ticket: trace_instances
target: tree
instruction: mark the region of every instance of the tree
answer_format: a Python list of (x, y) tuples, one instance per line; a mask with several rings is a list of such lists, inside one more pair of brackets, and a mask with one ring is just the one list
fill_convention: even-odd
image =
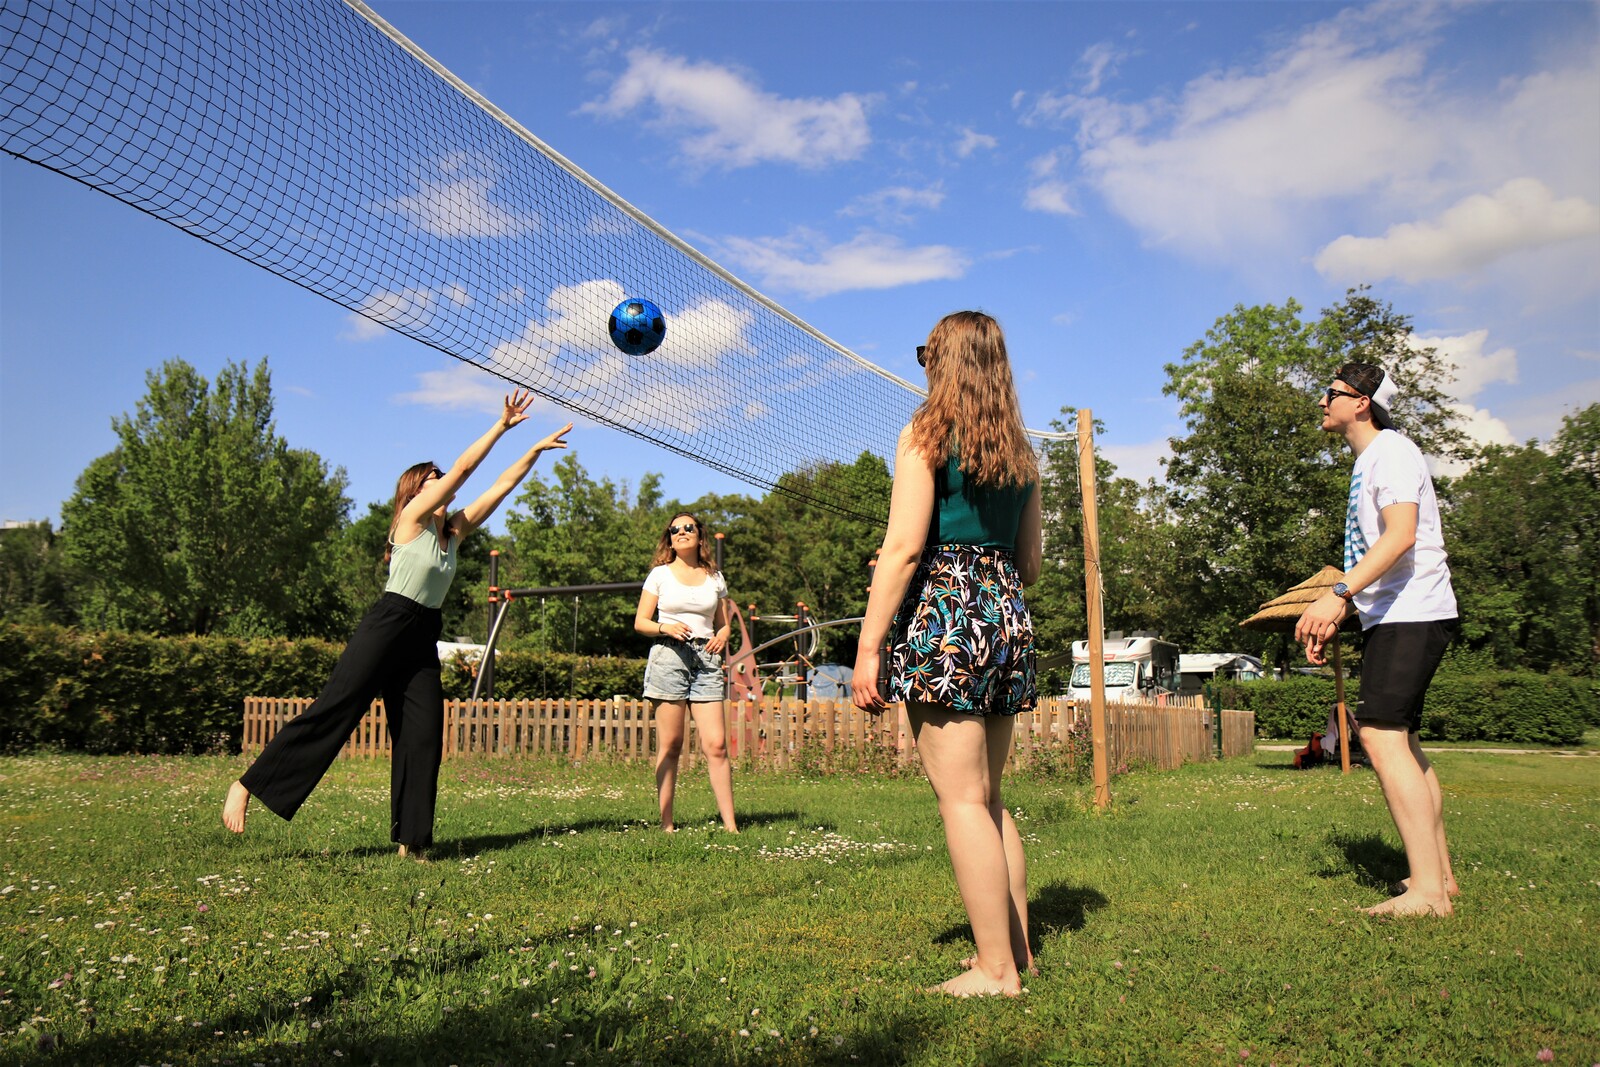
[(1554, 441), (1554, 454), (1561, 471), (1558, 482), (1560, 496), (1577, 536), (1571, 550), (1573, 580), (1584, 594), (1584, 616), (1588, 638), (1587, 657), (1572, 665), (1573, 669), (1592, 675), (1600, 671), (1600, 539), (1594, 532), (1600, 528), (1600, 403), (1594, 403), (1563, 419), (1563, 424)]
[(1237, 623), (1264, 601), (1341, 558), (1343, 518), (1350, 460), (1341, 440), (1321, 431), (1316, 397), (1344, 361), (1357, 360), (1381, 364), (1403, 388), (1395, 415), (1421, 449), (1436, 455), (1459, 455), (1463, 442), (1448, 393), (1449, 367), (1435, 350), (1412, 341), (1410, 320), (1360, 289), (1351, 289), (1343, 302), (1325, 310), (1317, 323), (1302, 322), (1299, 303), (1233, 309), (1184, 353), (1182, 362), (1168, 365), (1165, 393), (1177, 397), (1189, 433), (1173, 440), (1167, 480), (1169, 505), (1176, 520), (1173, 579), (1176, 596), (1168, 632), (1188, 647), (1273, 652), (1271, 638), (1240, 632)]
[(348, 508), (343, 470), (331, 472), (314, 452), (292, 449), (275, 431), (269, 369), (264, 359), (252, 372), (243, 363), (226, 365), (211, 385), (183, 360), (172, 360), (147, 375), (148, 392), (133, 415), (112, 419), (119, 446), (88, 464), (63, 510), (64, 557), (83, 577), (81, 618), (88, 624), (165, 633), (322, 634), (319, 607), (328, 604), (329, 579), (318, 550), (342, 523)]
[(1585, 595), (1594, 578), (1580, 572), (1584, 534), (1565, 498), (1562, 462), (1532, 442), (1519, 447), (1488, 446), (1475, 465), (1448, 486), (1449, 506), (1443, 515), (1454, 588), (1461, 608), (1462, 637), (1467, 647), (1487, 649), (1499, 666), (1546, 670), (1559, 665), (1582, 665), (1592, 640), (1585, 616)]
[(0, 530), (0, 617), (11, 623), (45, 623), (66, 624), (72, 621), (73, 613), (69, 598), (69, 579), (60, 546), (60, 539), (48, 521), (18, 525)]
[[(642, 580), (648, 572), (651, 553), (666, 521), (658, 474), (645, 473), (636, 492), (607, 478), (597, 481), (583, 468), (576, 453), (569, 453), (554, 465), (554, 483), (532, 474), (506, 517), (508, 540), (501, 564), (501, 585), (515, 587), (557, 586)], [(526, 647), (596, 654), (644, 655), (650, 640), (634, 632), (632, 624), (637, 594), (582, 596), (575, 605), (571, 597), (524, 607), (521, 617), (508, 619), (506, 624)]]
[[(773, 615), (792, 614), (801, 602), (818, 622), (859, 616), (864, 613), (873, 555), (883, 542), (884, 524), (836, 511), (813, 501), (841, 498), (867, 502), (887, 500), (892, 482), (885, 459), (864, 451), (853, 464), (829, 462), (783, 475), (774, 490), (757, 503), (747, 518), (730, 520), (729, 539), (737, 569), (730, 567), (730, 593), (743, 605), (755, 603), (759, 612)], [(821, 655), (854, 661), (855, 632), (842, 642), (838, 633), (825, 631)], [(758, 641), (779, 635), (780, 630), (765, 630), (752, 636)]]

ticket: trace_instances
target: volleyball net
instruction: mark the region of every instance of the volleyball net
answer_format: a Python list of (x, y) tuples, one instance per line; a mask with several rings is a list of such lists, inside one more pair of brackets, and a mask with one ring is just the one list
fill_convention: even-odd
[[(755, 486), (805, 495), (831, 509), (881, 523), (889, 504), (881, 483), (853, 490), (848, 479), (783, 477), (853, 463), (865, 452), (891, 460), (898, 432), (922, 397), (922, 390), (850, 352), (715, 264), (600, 184), (436, 63), (358, 0), (227, 4), (214, 0), (7, 0), (0, 10), (0, 145), (5, 151), (91, 186), (364, 316), (597, 422), (622, 430)], [(625, 296), (648, 298), (666, 312), (667, 338), (648, 356), (627, 356), (609, 340), (608, 314)]]

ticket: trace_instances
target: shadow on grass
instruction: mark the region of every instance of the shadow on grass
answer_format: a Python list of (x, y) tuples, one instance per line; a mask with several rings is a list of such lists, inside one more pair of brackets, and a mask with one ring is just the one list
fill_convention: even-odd
[[(526, 949), (526, 944), (484, 944), (451, 937), (426, 946), (420, 955), (347, 963), (338, 972), (319, 975), (298, 998), (182, 1022), (101, 1027), (85, 1035), (59, 1038), (16, 1062), (85, 1065), (172, 1062), (271, 1062), (279, 1064), (440, 1064), (466, 1061), (499, 1064), (585, 1062), (719, 1066), (748, 1063), (758, 1044), (775, 1053), (777, 1042), (768, 1035), (738, 1036), (741, 1020), (664, 1009), (661, 997), (624, 992), (626, 985), (566, 974), (542, 980), (533, 988), (505, 988), (480, 1000), (443, 1005), (435, 980)], [(810, 1037), (797, 1031), (782, 1036), (805, 1063), (833, 1065), (885, 1064), (894, 1067), (918, 1060), (938, 1029), (912, 1013), (871, 1013), (857, 1018), (851, 1031)], [(197, 992), (216, 1005), (227, 1004), (240, 980), (220, 970)], [(547, 949), (568, 944), (564, 927), (537, 939)], [(376, 1002), (386, 1009), (376, 1013), (363, 1009)]]
[[(1035, 947), (1048, 935), (1060, 932), (1081, 930), (1086, 924), (1088, 914), (1107, 906), (1108, 900), (1096, 888), (1058, 883), (1045, 887), (1034, 894), (1029, 901), (1029, 941)], [(962, 923), (946, 930), (932, 938), (935, 944), (944, 944), (974, 941), (970, 923)]]
[[(656, 833), (656, 825), (635, 819), (606, 817), (530, 826), (527, 830), (438, 840), (428, 853), (431, 859), (458, 859), (483, 853), (510, 849), (527, 842), (550, 837), (561, 837), (592, 832), (619, 833), (632, 829), (642, 833)], [(831, 820), (812, 818), (797, 810), (764, 812), (740, 812), (738, 816), (741, 828), (791, 824), (833, 831), (835, 827)], [(358, 858), (395, 852), (395, 845), (354, 847), (343, 854)], [(684, 826), (696, 824), (685, 820)]]
[(1346, 866), (1327, 865), (1314, 873), (1323, 878), (1339, 878), (1353, 872), (1358, 883), (1367, 888), (1387, 892), (1392, 884), (1408, 875), (1408, 867), (1403, 850), (1390, 844), (1377, 834), (1356, 835), (1335, 831), (1328, 836), (1328, 843), (1341, 852), (1345, 858)]

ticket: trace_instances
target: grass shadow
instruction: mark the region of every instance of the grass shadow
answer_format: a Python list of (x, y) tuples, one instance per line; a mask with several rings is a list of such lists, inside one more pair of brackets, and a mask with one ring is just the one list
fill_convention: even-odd
[[(1103, 894), (1091, 887), (1058, 883), (1044, 887), (1029, 899), (1029, 942), (1036, 947), (1048, 935), (1066, 931), (1077, 931), (1084, 928), (1089, 913), (1105, 907), (1109, 902)], [(961, 923), (942, 932), (932, 939), (934, 944), (974, 941), (970, 923)]]
[(1407, 876), (1408, 867), (1403, 849), (1397, 848), (1376, 834), (1355, 835), (1336, 831), (1330, 834), (1326, 841), (1344, 855), (1345, 865), (1327, 865), (1313, 873), (1324, 878), (1338, 878), (1353, 873), (1358, 883), (1364, 887), (1385, 892), (1397, 881)]

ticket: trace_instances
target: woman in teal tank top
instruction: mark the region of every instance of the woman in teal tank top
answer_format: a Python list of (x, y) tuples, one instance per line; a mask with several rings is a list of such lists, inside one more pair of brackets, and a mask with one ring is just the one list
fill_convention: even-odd
[(444, 472), (430, 461), (411, 466), (399, 477), (385, 558), (391, 570), (384, 594), (364, 616), (323, 689), (311, 706), (276, 733), (243, 776), (230, 787), (221, 818), (230, 831), (242, 833), (252, 796), (285, 820), (292, 819), (324, 774), (376, 696), (382, 694), (392, 743), (391, 836), (401, 855), (421, 858), (432, 843), (438, 774), (442, 755), (443, 701), (437, 646), (442, 620), (440, 609), (453, 580), (460, 541), (483, 523), (529, 472), (541, 452), (564, 447), (571, 423), (535, 444), (470, 505), (451, 514), (449, 506), (455, 494), (506, 431), (526, 420), (533, 394), (519, 391), (506, 398), (502, 417)]
[(1020, 993), (1022, 973), (1034, 969), (1028, 938), (1025, 858), (1019, 833), (1001, 798), (1000, 777), (1011, 748), (1015, 716), (1036, 703), (1034, 631), (1021, 591), (1040, 575), (1041, 523), (1037, 461), (1024, 426), (1000, 326), (990, 316), (970, 311), (949, 315), (937, 324), (917, 354), (928, 375), (928, 396), (899, 437), (888, 526), (863, 620), (852, 686), (854, 703), (863, 709), (883, 709), (888, 701), (904, 701), (921, 761), (935, 792), (958, 887), (967, 906), (977, 950), (965, 972), (937, 986), (937, 991), (959, 996)]

